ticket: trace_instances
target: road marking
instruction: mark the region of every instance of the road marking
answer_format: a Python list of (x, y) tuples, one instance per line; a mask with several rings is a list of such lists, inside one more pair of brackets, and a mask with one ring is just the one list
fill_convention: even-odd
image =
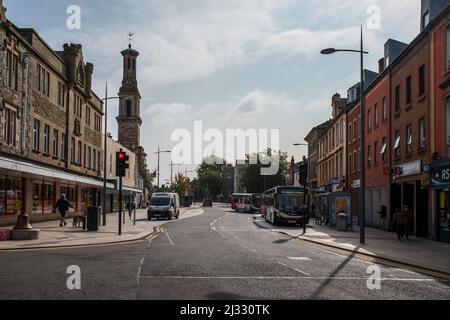
[(306, 257), (287, 257), (288, 259), (298, 261), (310, 261), (313, 259)]
[(141, 260), (140, 259), (140, 264), (138, 269), (137, 276), (136, 281), (137, 279), (137, 288), (139, 288), (140, 284), (141, 273), (143, 264), (144, 264), (145, 259), (148, 252), (149, 247), (150, 248), (152, 241), (150, 240), (145, 252)]
[[(285, 280), (305, 280), (344, 280), (342, 281), (351, 280), (366, 281), (370, 279), (366, 277), (320, 277), (306, 276), (302, 277), (300, 276), (295, 277), (283, 276), (202, 276), (140, 276), (141, 279), (160, 279), (177, 280), (181, 279), (194, 280), (212, 280), (216, 279), (221, 280)], [(381, 278), (380, 281), (391, 282), (435, 282), (438, 280), (432, 279), (398, 278)]]
[(281, 265), (291, 269), (297, 272), (305, 275), (309, 277), (311, 276), (311, 275), (298, 269), (292, 267), (288, 265), (281, 262), (277, 262)]
[(176, 246), (175, 245), (171, 238), (170, 237), (168, 232), (167, 231), (166, 229), (165, 233), (167, 238), (171, 244), (172, 246)]

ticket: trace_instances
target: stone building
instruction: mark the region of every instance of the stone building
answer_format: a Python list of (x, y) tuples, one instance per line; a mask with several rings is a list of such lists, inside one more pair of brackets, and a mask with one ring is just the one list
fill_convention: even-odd
[(76, 211), (82, 211), (88, 206), (98, 203), (98, 189), (104, 183), (98, 179), (102, 177), (102, 131), (103, 103), (91, 90), (94, 65), (84, 61), (82, 46), (77, 44), (65, 44), (62, 51), (53, 51), (34, 29), (19, 28), (5, 18), (5, 9), (0, 0), (0, 64), (0, 118), (0, 225), (15, 222), (15, 215), (24, 212), (31, 214), (35, 219), (52, 217), (52, 206), (61, 193), (65, 193), (74, 206)]

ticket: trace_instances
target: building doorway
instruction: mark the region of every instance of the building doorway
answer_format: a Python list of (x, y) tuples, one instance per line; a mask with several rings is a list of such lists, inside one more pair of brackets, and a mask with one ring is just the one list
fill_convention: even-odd
[(417, 193), (416, 202), (417, 207), (416, 212), (416, 218), (417, 228), (416, 232), (418, 237), (428, 238), (429, 226), (429, 208), (428, 204), (429, 194), (429, 190), (421, 188), (420, 184), (417, 184), (416, 195)]

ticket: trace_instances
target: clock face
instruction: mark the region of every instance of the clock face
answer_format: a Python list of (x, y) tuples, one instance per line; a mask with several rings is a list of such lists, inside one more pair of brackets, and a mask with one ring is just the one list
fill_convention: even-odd
[(132, 79), (131, 78), (127, 78), (125, 81), (125, 85), (129, 87), (131, 87), (133, 83)]

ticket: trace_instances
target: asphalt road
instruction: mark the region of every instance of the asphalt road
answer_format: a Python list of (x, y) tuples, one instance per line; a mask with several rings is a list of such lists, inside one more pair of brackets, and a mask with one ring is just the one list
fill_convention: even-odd
[[(257, 215), (237, 214), (224, 207), (215, 207), (200, 215), (168, 223), (156, 239), (120, 245), (18, 252), (0, 252), (0, 282), (2, 286), (0, 299), (147, 299), (151, 300), (170, 299), (255, 299), (262, 300), (285, 299), (291, 300), (304, 299), (450, 299), (450, 282), (406, 270), (384, 266), (378, 266), (381, 278), (379, 289), (368, 289), (369, 268), (373, 262), (363, 260), (358, 257), (300, 241), (256, 226), (253, 222)], [(79, 266), (81, 271), (81, 290), (68, 290), (66, 283), (70, 275), (66, 273), (67, 267), (73, 265)], [(377, 281), (370, 281), (375, 286)]]

